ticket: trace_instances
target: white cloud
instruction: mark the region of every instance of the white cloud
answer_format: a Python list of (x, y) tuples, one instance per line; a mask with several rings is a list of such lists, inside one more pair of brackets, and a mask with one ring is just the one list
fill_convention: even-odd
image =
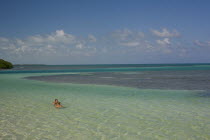
[(168, 48), (165, 48), (160, 51), (165, 55), (166, 54), (171, 54), (173, 51), (172, 50)]
[(130, 39), (133, 39), (138, 40), (144, 38), (144, 36), (145, 36), (143, 32), (137, 31), (132, 31), (128, 29), (122, 29), (124, 30), (119, 30), (115, 31), (112, 33), (112, 37), (118, 40), (122, 41), (126, 41)]
[(40, 44), (55, 43), (61, 43), (65, 44), (74, 43), (75, 39), (76, 39), (74, 35), (70, 34), (66, 34), (63, 30), (56, 30), (55, 32), (49, 35), (41, 35), (29, 36), (25, 41), (25, 43), (36, 45)]
[(122, 29), (124, 30), (119, 30), (115, 31), (110, 35), (112, 36), (111, 40), (116, 43), (116, 47), (118, 45), (122, 46), (133, 47), (141, 47), (146, 44), (145, 40), (144, 36), (145, 37), (144, 33), (139, 31), (134, 31), (127, 29)]
[(142, 32), (138, 32), (137, 34), (140, 38), (144, 38), (145, 36), (146, 35)]
[(125, 42), (121, 43), (121, 45), (131, 47), (139, 46), (141, 44), (138, 42), (133, 41), (135, 42)]
[(76, 39), (74, 35), (70, 34), (66, 34), (63, 30), (57, 30), (56, 32), (52, 34), (47, 36), (46, 41), (50, 42), (63, 43), (67, 43), (65, 44), (72, 43), (76, 40), (74, 39)]
[(0, 40), (1, 44), (3, 42), (8, 42), (9, 40), (9, 39), (1, 37), (0, 36)]
[(195, 39), (194, 44), (201, 47), (210, 47), (210, 41), (206, 41), (204, 42), (197, 40), (196, 41)]
[(0, 37), (0, 57), (11, 61), (17, 63), (52, 63), (56, 60), (67, 59), (72, 62), (78, 61), (82, 59), (86, 61), (85, 57), (90, 57), (94, 56), (97, 52), (102, 53), (102, 48), (98, 49), (96, 49), (95, 44), (97, 41), (96, 37), (90, 34), (90, 35), (85, 38), (79, 38), (72, 34), (65, 33), (64, 30), (58, 30), (54, 32), (49, 34), (41, 35), (37, 35), (29, 36), (25, 38), (6, 38)]
[(155, 36), (162, 37), (179, 37), (180, 35), (180, 33), (178, 31), (174, 30), (170, 32), (171, 31), (169, 31), (165, 28), (163, 28), (162, 31), (160, 31), (152, 29), (151, 31)]
[(74, 35), (65, 33), (63, 30), (58, 30), (53, 33), (45, 35), (38, 35), (30, 36), (26, 38), (22, 39), (17, 38), (19, 39), (0, 38), (0, 52), (5, 51), (3, 52), (6, 56), (6, 54), (12, 54), (18, 57), (19, 56), (23, 56), (23, 57), (30, 54), (30, 55), (34, 56), (41, 55), (45, 56), (45, 54), (54, 56), (59, 55), (67, 55), (67, 53), (74, 51), (79, 48), (81, 49), (85, 47), (84, 43), (79, 43), (84, 41), (80, 39), (77, 39)]
[(78, 44), (76, 44), (76, 48), (81, 49), (85, 46), (81, 43)]
[(90, 42), (96, 42), (97, 41), (96, 37), (90, 34), (89, 36), (88, 34), (88, 38)]
[(43, 37), (39, 35), (35, 35), (37, 36), (32, 36), (28, 37), (27, 42), (34, 43), (32, 44), (37, 44), (45, 42), (47, 39), (46, 37)]
[(162, 40), (156, 40), (156, 42), (160, 45), (167, 46), (165, 45), (170, 45), (171, 43), (169, 39), (170, 38), (165, 38)]
[[(162, 39), (154, 40), (154, 38), (148, 38), (145, 34), (141, 32), (124, 29), (125, 30), (120, 30), (116, 31), (112, 34), (113, 36), (112, 40), (113, 39), (116, 45), (115, 45), (116, 47), (121, 46), (127, 46), (123, 48), (119, 48), (122, 49), (118, 51), (123, 52), (125, 53), (123, 54), (161, 54), (168, 55), (173, 53), (175, 51), (170, 47), (169, 49), (168, 45), (173, 46), (172, 42), (171, 44), (171, 39), (168, 37), (166, 37)], [(167, 31), (164, 30), (162, 36), (169, 36), (171, 37), (176, 35), (174, 34), (172, 34)]]
[(65, 36), (65, 34), (63, 30), (56, 30), (56, 36), (60, 37)]
[[(93, 62), (88, 60), (89, 57), (96, 61), (101, 60), (97, 58), (105, 58), (111, 60), (116, 58), (119, 56), (126, 59), (134, 56), (138, 57), (141, 56), (142, 58), (151, 56), (169, 56), (171, 55), (184, 57), (184, 55), (192, 53), (192, 51), (189, 46), (185, 45), (179, 38), (171, 38), (179, 36), (179, 33), (175, 31), (168, 31), (166, 28), (161, 31), (153, 30), (153, 34), (162, 38), (159, 38), (148, 36), (149, 34), (138, 31), (130, 30), (128, 29), (118, 30), (106, 35), (102, 36), (96, 36), (90, 34), (84, 38), (78, 37), (72, 34), (67, 33), (62, 30), (57, 30), (53, 33), (42, 35), (37, 35), (29, 36), (25, 38), (8, 38), (0, 37), (0, 54), (1, 58), (6, 57), (18, 62), (21, 58), (20, 64), (24, 60), (28, 60), (27, 62), (33, 63), (35, 59), (36, 61), (42, 63), (42, 61), (49, 62), (54, 62), (50, 59), (66, 59), (66, 63), (77, 62), (82, 59), (86, 62)], [(200, 51), (204, 51), (208, 49), (207, 46), (210, 46), (210, 41), (201, 42), (197, 40), (193, 42), (200, 47)]]

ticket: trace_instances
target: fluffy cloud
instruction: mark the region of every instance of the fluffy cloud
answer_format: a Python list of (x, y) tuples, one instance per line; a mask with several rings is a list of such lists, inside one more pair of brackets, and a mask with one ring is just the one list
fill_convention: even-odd
[(154, 35), (158, 37), (179, 37), (180, 35), (180, 33), (178, 31), (174, 30), (170, 32), (170, 31), (165, 28), (163, 28), (162, 31), (160, 31), (152, 29), (151, 31), (153, 34)]
[(156, 42), (160, 45), (167, 46), (165, 45), (170, 45), (171, 43), (169, 39), (170, 38), (165, 38), (162, 40), (156, 40)]
[(140, 44), (140, 42), (132, 41), (134, 42), (125, 42), (121, 43), (121, 45), (125, 46), (136, 47), (134, 46), (139, 46)]
[(119, 30), (115, 31), (112, 33), (112, 37), (120, 41), (126, 41), (130, 39), (134, 40), (132, 39), (138, 40), (144, 38), (144, 36), (145, 36), (143, 32), (136, 31), (132, 31), (128, 29), (122, 29), (124, 30)]
[[(91, 40), (89, 41), (85, 41), (85, 39), (80, 39), (75, 36), (74, 35), (65, 33), (63, 30), (58, 30), (50, 34), (42, 35), (38, 35), (30, 36), (26, 38), (22, 39), (16, 39), (18, 38), (13, 39), (5, 38), (0, 37), (0, 52), (1, 56), (13, 56), (17, 58), (20, 57), (26, 58), (28, 55), (36, 57), (47, 56), (52, 56), (56, 57), (63, 56), (70, 56), (79, 52), (80, 55), (85, 56), (90, 55), (89, 51), (93, 52), (94, 48), (95, 47), (90, 47), (88, 46), (88, 42), (94, 42), (97, 40), (96, 39), (93, 35), (89, 35), (86, 40)], [(82, 49), (84, 49), (87, 51), (82, 51)]]
[[(157, 40), (146, 33), (135, 31), (133, 31), (126, 29), (123, 30), (118, 30), (112, 33), (112, 41), (113, 39), (115, 43), (114, 43), (116, 47), (118, 47), (123, 46), (120, 48), (122, 53), (124, 54), (128, 53), (130, 54), (137, 55), (142, 55), (142, 56), (146, 54), (151, 55), (155, 55), (159, 54), (164, 55), (169, 55), (173, 53), (178, 53), (178, 50), (173, 49), (176, 47), (175, 44), (172, 43), (171, 38), (167, 37), (160, 39)], [(169, 46), (171, 47), (168, 47)]]
[(77, 45), (76, 43), (76, 48), (80, 49), (84, 48), (84, 45), (82, 43), (78, 43)]
[(206, 41), (204, 42), (197, 40), (196, 41), (195, 39), (194, 44), (201, 47), (210, 47), (210, 41)]
[(89, 36), (88, 34), (88, 38), (90, 42), (96, 42), (97, 41), (96, 37), (90, 34)]
[(6, 38), (0, 37), (0, 42), (2, 43), (5, 42), (3, 43), (10, 41)]
[[(51, 34), (39, 35), (30, 36), (22, 39), (18, 38), (12, 39), (0, 37), (0, 52), (2, 53), (19, 57), (29, 55), (36, 57), (45, 56), (75, 56), (75, 54), (82, 56), (87, 56), (94, 55), (94, 53), (112, 53), (129, 52), (129, 53), (134, 52), (134, 53), (141, 52), (150, 52), (150, 51), (154, 52), (161, 49), (156, 49), (155, 44), (145, 36), (145, 33), (138, 31), (133, 31), (128, 29), (119, 30), (115, 31), (108, 35), (103, 36), (101, 40), (97, 40), (95, 36), (90, 34), (85, 38), (79, 38), (74, 35), (66, 33), (62, 30), (57, 30)], [(162, 40), (157, 40), (158, 45), (169, 45), (170, 43), (169, 37)], [(98, 46), (97, 48), (93, 46)]]
[[(181, 35), (176, 31), (170, 31), (164, 28), (162, 31), (154, 30), (152, 32), (147, 32), (135, 31), (127, 29), (121, 29), (102, 36), (97, 36), (97, 39), (94, 35), (90, 34), (85, 37), (78, 37), (72, 34), (67, 33), (62, 30), (57, 30), (53, 33), (42, 35), (37, 35), (29, 36), (25, 38), (8, 38), (0, 37), (0, 56), (13, 62), (18, 63), (31, 63), (38, 62), (44, 63), (55, 62), (52, 60), (66, 60), (66, 63), (91, 63), (97, 61), (100, 63), (99, 59), (104, 62), (105, 59), (114, 60), (118, 58), (122, 62), (121, 58), (125, 60), (135, 58), (133, 57), (140, 58), (141, 56), (141, 60), (147, 59), (152, 59), (153, 55), (155, 57), (164, 56), (164, 58), (171, 57), (171, 55), (175, 58), (178, 56), (185, 57), (193, 52), (189, 45), (185, 45), (179, 38), (172, 38)], [(202, 42), (197, 40), (193, 43), (198, 46), (203, 46), (199, 48), (197, 46), (197, 50), (201, 52), (206, 49), (210, 47), (210, 41)], [(162, 38), (153, 37), (153, 35), (155, 35)]]
[(28, 37), (28, 39), (26, 41), (30, 43), (38, 44), (42, 43), (40, 44), (53, 43), (61, 43), (65, 44), (74, 43), (75, 39), (76, 39), (74, 35), (68, 34), (67, 34), (62, 30), (56, 30), (56, 32), (49, 35), (43, 35), (45, 36), (37, 35)]
[(146, 41), (144, 37), (145, 37), (144, 33), (142, 32), (137, 31), (133, 31), (126, 29), (122, 29), (124, 30), (119, 30), (115, 31), (111, 34), (112, 38), (113, 41), (117, 44), (121, 46), (134, 47), (140, 47), (146, 44), (146, 42), (144, 41)]

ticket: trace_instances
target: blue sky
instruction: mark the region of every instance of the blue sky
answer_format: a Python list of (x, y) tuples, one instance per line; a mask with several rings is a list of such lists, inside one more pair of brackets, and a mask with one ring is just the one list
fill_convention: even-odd
[(40, 64), (93, 64), (126, 63), (206, 63), (210, 63), (210, 7), (209, 9), (210, 2), (206, 0), (113, 0), (36, 0), (0, 0), (0, 58), (5, 59), (17, 64), (27, 64), (31, 63)]

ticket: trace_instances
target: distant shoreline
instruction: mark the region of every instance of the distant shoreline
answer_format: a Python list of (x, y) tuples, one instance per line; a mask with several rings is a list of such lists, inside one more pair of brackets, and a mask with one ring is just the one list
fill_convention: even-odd
[(130, 63), (132, 64), (124, 63), (120, 63), (106, 64), (108, 63), (102, 64), (32, 64), (34, 63), (30, 64), (13, 64), (16, 65), (38, 65), (53, 66), (58, 66), (56, 65), (61, 66), (81, 66), (96, 65), (198, 65), (196, 64), (201, 65), (199, 64), (204, 65), (210, 65), (210, 61), (209, 63), (141, 63), (143, 64), (135, 63)]
[(111, 72), (130, 71), (149, 71), (176, 70), (210, 70), (210, 64), (111, 64), (105, 65), (101, 64), (99, 65), (15, 65), (13, 69), (11, 70), (4, 70), (0, 72), (1, 73), (57, 73), (76, 72)]

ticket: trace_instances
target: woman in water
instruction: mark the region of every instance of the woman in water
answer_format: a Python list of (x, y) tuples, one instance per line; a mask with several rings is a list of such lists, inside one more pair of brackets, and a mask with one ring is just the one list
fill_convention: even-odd
[(54, 107), (57, 103), (58, 105), (59, 100), (58, 102), (58, 99), (54, 99), (56, 100), (53, 102)]
[(59, 99), (55, 99), (55, 102), (54, 100), (53, 104), (56, 108), (60, 108), (63, 107), (59, 101), (57, 100)]
[(60, 103), (59, 101), (55, 106), (56, 108), (60, 108), (63, 107)]

